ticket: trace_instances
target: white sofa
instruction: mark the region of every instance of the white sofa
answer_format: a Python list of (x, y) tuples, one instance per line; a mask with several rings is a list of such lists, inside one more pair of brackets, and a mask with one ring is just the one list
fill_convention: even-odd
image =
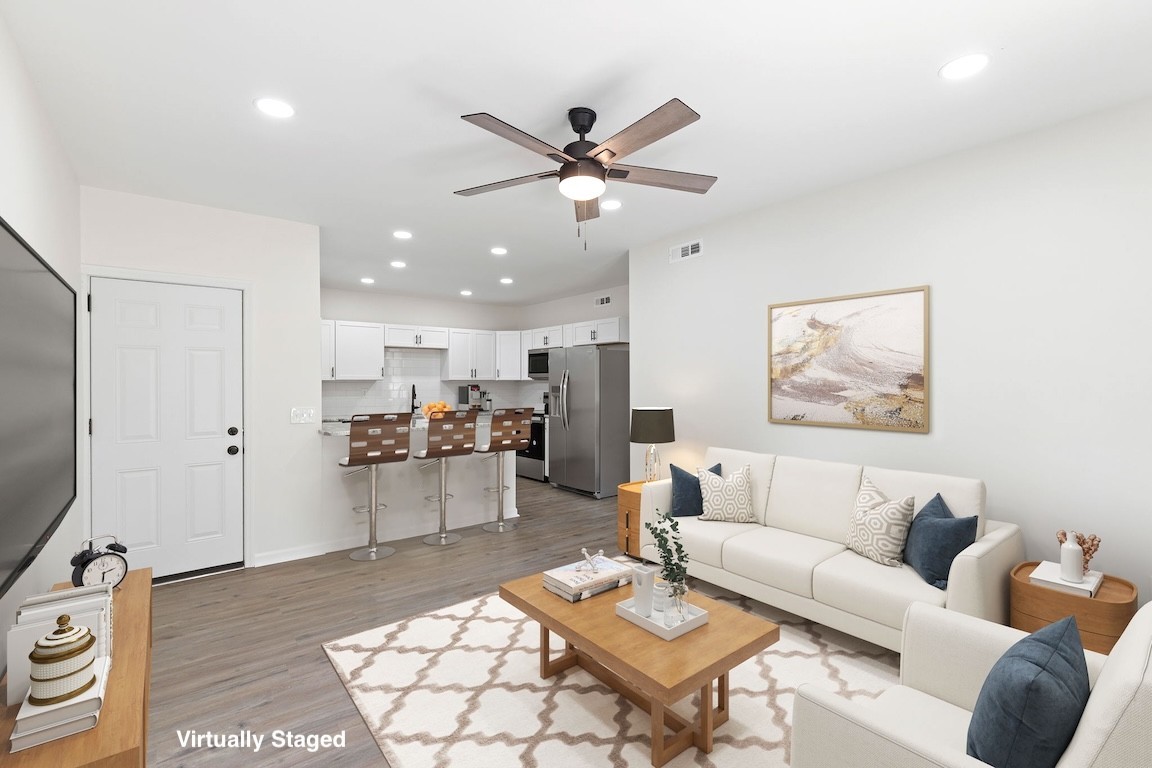
[[(894, 650), (900, 650), (904, 615), (911, 602), (926, 602), (1002, 624), (1007, 623), (1009, 573), (1024, 557), (1022, 537), (1017, 525), (985, 520), (985, 486), (981, 480), (711, 447), (706, 452), (701, 468), (720, 464), (725, 477), (747, 464), (751, 470), (754, 523), (708, 521), (693, 517), (677, 517), (683, 542), (689, 557), (689, 575)], [(862, 478), (869, 477), (891, 500), (914, 495), (916, 512), (938, 492), (956, 517), (978, 516), (976, 541), (957, 556), (951, 566), (946, 591), (928, 584), (909, 566), (894, 567), (877, 563), (847, 548), (845, 543)], [(641, 498), (640, 557), (659, 563), (654, 541), (644, 524), (671, 510), (672, 481), (667, 479), (643, 485)]]
[[(793, 719), (792, 768), (854, 768), (866, 765), (881, 765), (893, 768), (987, 768), (986, 764), (966, 754), (967, 733), (979, 692), (995, 662), (1027, 633), (918, 603), (908, 610), (902, 651), (900, 684), (885, 691), (875, 700), (847, 699), (811, 683), (797, 689)], [(1131, 768), (1152, 764), (1152, 741), (1148, 729), (1152, 719), (1152, 603), (1138, 612), (1108, 656), (1085, 650), (1091, 693), (1072, 739), (1057, 763), (1057, 768)]]

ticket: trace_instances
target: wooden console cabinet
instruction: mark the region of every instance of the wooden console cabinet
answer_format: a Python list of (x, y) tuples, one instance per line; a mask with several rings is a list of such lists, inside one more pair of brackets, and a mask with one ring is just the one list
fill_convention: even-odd
[(1029, 582), (1029, 577), (1038, 562), (1025, 562), (1015, 567), (1011, 573), (1010, 586), (1010, 625), (1015, 628), (1032, 632), (1070, 615), (1075, 615), (1084, 648), (1102, 653), (1109, 653), (1137, 610), (1137, 587), (1123, 578), (1105, 575), (1096, 597), (1079, 596)]
[[(98, 723), (95, 728), (12, 754), (9, 739), (20, 705), (7, 708), (0, 723), (0, 762), (7, 768), (77, 768), (144, 768), (146, 763), (152, 632), (151, 568), (131, 570), (113, 596), (113, 662)], [(68, 583), (55, 585), (58, 589), (72, 586)]]
[(641, 490), (646, 481), (636, 481), (618, 485), (618, 528), (617, 535), (619, 548), (625, 554), (635, 557), (640, 557), (639, 542)]

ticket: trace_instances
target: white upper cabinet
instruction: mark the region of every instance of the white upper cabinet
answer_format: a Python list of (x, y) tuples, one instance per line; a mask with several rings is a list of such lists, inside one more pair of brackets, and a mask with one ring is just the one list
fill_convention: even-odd
[(443, 367), (442, 378), (448, 380), (483, 379), (491, 380), (496, 378), (496, 332), (483, 330), (449, 329), (448, 351)]
[(385, 355), (384, 338), (384, 328), (383, 324), (346, 321), (335, 321), (334, 338), (334, 373), (336, 379), (378, 379), (384, 376)]
[(495, 333), (496, 349), (496, 361), (495, 380), (518, 380), (522, 378), (522, 365), (521, 360), (522, 346), (521, 341), (522, 335), (520, 331), (503, 331)]
[(390, 347), (444, 349), (449, 348), (449, 328), (419, 326), (385, 324), (385, 346)]
[(531, 330), (532, 338), (532, 342), (531, 349), (537, 349), (559, 347), (563, 346), (563, 326), (546, 327)]
[(335, 378), (335, 323), (331, 320), (321, 320), (321, 360), (320, 371), (322, 380), (331, 380)]
[(607, 344), (627, 341), (627, 319), (618, 317), (575, 323), (573, 345)]

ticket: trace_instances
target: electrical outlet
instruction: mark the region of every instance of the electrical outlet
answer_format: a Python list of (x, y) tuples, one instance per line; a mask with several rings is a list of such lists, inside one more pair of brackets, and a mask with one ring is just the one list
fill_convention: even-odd
[(295, 424), (315, 423), (315, 409), (306, 407), (291, 408), (290, 417), (290, 423)]

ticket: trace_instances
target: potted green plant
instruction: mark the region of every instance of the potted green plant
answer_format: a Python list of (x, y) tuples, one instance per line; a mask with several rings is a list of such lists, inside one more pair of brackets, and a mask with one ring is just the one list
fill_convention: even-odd
[(661, 575), (668, 584), (668, 594), (671, 604), (665, 607), (664, 613), (665, 623), (670, 626), (680, 622), (687, 618), (686, 584), (687, 572), (687, 554), (683, 547), (677, 520), (669, 515), (661, 515), (657, 509), (658, 518), (655, 523), (645, 521), (645, 526), (654, 538), (661, 560)]

